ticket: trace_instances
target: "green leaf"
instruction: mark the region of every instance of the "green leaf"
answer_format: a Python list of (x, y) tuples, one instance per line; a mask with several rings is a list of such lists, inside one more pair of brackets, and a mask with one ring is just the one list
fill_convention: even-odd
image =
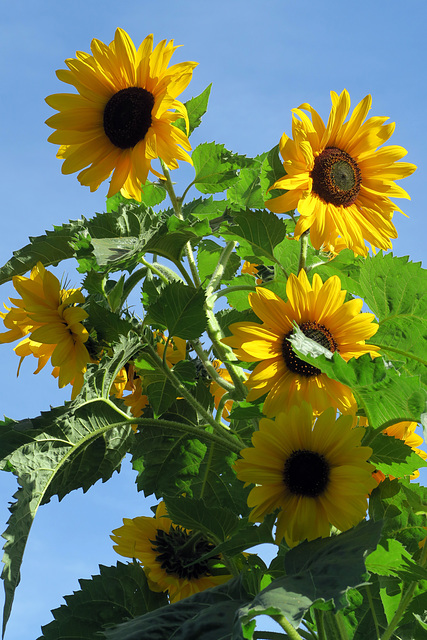
[(369, 572), (384, 576), (390, 576), (397, 575), (400, 569), (406, 568), (407, 560), (412, 561), (411, 556), (402, 544), (402, 543), (394, 539), (388, 539), (383, 545), (379, 544), (375, 550), (366, 557), (366, 567)]
[(279, 146), (277, 145), (269, 151), (264, 159), (260, 175), (260, 181), (262, 188), (266, 195), (265, 200), (267, 201), (272, 198), (286, 193), (286, 191), (277, 189), (271, 191), (267, 191), (277, 180), (287, 175), (279, 155)]
[(30, 237), (30, 243), (22, 248), (13, 252), (13, 256), (4, 266), (0, 268), (0, 284), (10, 281), (14, 275), (23, 275), (33, 267), (38, 261), (42, 262), (45, 266), (56, 265), (61, 261), (70, 258), (74, 255), (74, 250), (70, 243), (76, 235), (83, 230), (86, 222), (84, 218), (80, 220), (70, 222), (61, 226), (54, 226), (54, 231), (46, 231), (44, 236)]
[(418, 544), (425, 536), (426, 517), (425, 513), (427, 506), (427, 488), (405, 480), (393, 480), (385, 479), (374, 490), (371, 494), (369, 502), (369, 516), (376, 521), (384, 521), (381, 544), (385, 543), (388, 538), (396, 539), (403, 544), (409, 553), (415, 553), (418, 549)]
[[(190, 136), (194, 129), (198, 127), (201, 123), (202, 116), (206, 113), (212, 84), (210, 84), (202, 93), (195, 97), (184, 103), (187, 110), (189, 121), (189, 129), (188, 136)], [(187, 135), (185, 120), (181, 118), (175, 121), (174, 125)]]
[[(40, 505), (48, 502), (56, 494), (60, 500), (73, 489), (82, 488), (85, 492), (99, 479), (105, 481), (119, 468), (133, 435), (130, 425), (126, 425), (126, 415), (109, 398), (109, 389), (120, 368), (140, 350), (140, 339), (127, 340), (123, 339), (115, 350), (111, 359), (92, 368), (87, 376), (85, 386), (75, 401), (43, 413), (32, 421), (32, 430), (28, 429), (28, 420), (23, 421), (25, 433), (32, 440), (13, 451), (7, 460), (18, 477), (20, 487), (14, 497), (16, 501), (10, 507), (11, 514), (6, 531), (2, 534), (6, 541), (3, 559), (5, 565), (2, 576), (4, 581), (5, 597), (3, 631), (9, 617), (16, 587), (20, 577), (20, 567), (26, 543), (36, 511)], [(13, 428), (19, 432), (21, 423), (17, 423)]]
[(42, 628), (43, 635), (38, 640), (86, 640), (93, 640), (94, 637), (105, 638), (103, 631), (105, 627), (119, 624), (129, 619), (155, 610), (167, 604), (167, 597), (165, 593), (154, 593), (148, 586), (147, 579), (141, 566), (136, 563), (125, 564), (118, 561), (117, 566), (108, 567), (100, 565), (100, 574), (88, 579), (79, 580), (81, 589), (65, 597), (66, 604), (52, 611), (55, 620)]
[(253, 601), (238, 612), (243, 624), (247, 624), (252, 617), (263, 614), (284, 615), (296, 629), (299, 625), (304, 614), (314, 602), (320, 598), (325, 601), (334, 600), (336, 610), (346, 605), (345, 593), (349, 587), (355, 588), (364, 583), (365, 566), (364, 559), (366, 551), (376, 547), (381, 533), (381, 524), (364, 521), (352, 529), (337, 536), (325, 539), (319, 539), (312, 542), (304, 542), (289, 551), (285, 557), (285, 566), (286, 576), (275, 580), (255, 597)]
[(235, 578), (225, 584), (194, 595), (174, 604), (157, 610), (124, 623), (114, 628), (104, 630), (107, 640), (171, 640), (194, 640), (198, 638), (205, 640), (232, 640), (244, 637), (233, 635), (233, 626), (237, 609), (247, 601), (249, 596), (244, 589), (239, 578)]
[(381, 358), (372, 359), (368, 353), (356, 359), (352, 358), (347, 363), (336, 351), (330, 359), (321, 354), (316, 358), (295, 350), (300, 358), (318, 368), (330, 378), (337, 380), (351, 388), (359, 407), (364, 409), (370, 425), (375, 428), (385, 428), (394, 423), (404, 421), (419, 421), (421, 415), (425, 410), (427, 394), (421, 385), (419, 377), (404, 377), (397, 371), (385, 364)]
[(206, 502), (202, 499), (191, 499), (187, 497), (167, 498), (166, 496), (165, 501), (168, 513), (173, 522), (182, 526), (188, 529), (202, 532), (209, 539), (211, 539), (217, 543), (226, 541), (236, 530), (239, 526), (239, 520), (232, 510), (224, 506), (214, 505)]
[(159, 498), (165, 495), (178, 495), (185, 493), (192, 496), (191, 482), (198, 476), (201, 463), (205, 455), (207, 448), (206, 444), (184, 432), (180, 432), (160, 426), (153, 421), (153, 426), (145, 425), (135, 436), (132, 446), (132, 464), (139, 472), (137, 480), (138, 490), (144, 490), (145, 495), (155, 494)]
[(222, 234), (226, 240), (238, 240), (240, 246), (238, 252), (241, 257), (252, 262), (256, 262), (256, 258), (262, 257), (262, 264), (273, 264), (278, 262), (274, 254), (274, 250), (277, 245), (284, 240), (286, 233), (286, 224), (273, 213), (265, 210), (257, 211), (248, 210), (233, 217), (233, 222), (227, 225), (223, 225)]
[(408, 257), (395, 257), (391, 254), (382, 255), (381, 252), (363, 262), (360, 271), (360, 284), (366, 303), (379, 319), (379, 329), (373, 340), (390, 358), (400, 360), (405, 359), (407, 371), (414, 372), (414, 364), (418, 373), (418, 364), (421, 364), (421, 372), (427, 385), (427, 282), (426, 271), (422, 269), (419, 263), (408, 262)]
[(373, 448), (373, 453), (370, 460), (376, 467), (386, 475), (391, 475), (398, 478), (411, 475), (416, 470), (427, 465), (427, 461), (424, 460), (407, 445), (402, 441), (394, 437), (383, 434), (379, 434), (368, 444)]
[(349, 249), (344, 249), (334, 258), (315, 268), (315, 272), (319, 273), (323, 281), (335, 275), (339, 277), (341, 281), (341, 288), (346, 290), (353, 294), (363, 297), (364, 293), (359, 283), (361, 267), (368, 258), (364, 258), (357, 256)]
[(265, 192), (261, 186), (260, 175), (265, 154), (253, 159), (250, 165), (241, 169), (239, 175), (239, 180), (230, 187), (227, 192), (227, 197), (232, 209), (238, 210), (245, 209), (264, 209)]
[(238, 175), (237, 170), (239, 165), (234, 161), (233, 154), (225, 149), (224, 145), (213, 143), (204, 143), (196, 147), (191, 155), (196, 173), (194, 180), (195, 187), (201, 192), (207, 194), (222, 192), (230, 186), (237, 180)]
[[(141, 189), (141, 203), (147, 207), (152, 207), (161, 203), (165, 199), (167, 194), (165, 189), (160, 181), (158, 183), (154, 183), (147, 180)], [(119, 209), (119, 205), (133, 203), (138, 206), (140, 203), (132, 199), (127, 199), (119, 192), (106, 200), (107, 212), (117, 212)]]
[(132, 329), (132, 324), (115, 313), (111, 312), (110, 310), (96, 302), (91, 297), (88, 308), (90, 326), (96, 330), (98, 339), (110, 343), (119, 340), (121, 335), (126, 336)]
[(176, 336), (188, 340), (199, 338), (206, 328), (207, 322), (204, 307), (205, 296), (203, 289), (196, 289), (179, 282), (175, 283), (166, 285), (161, 292), (157, 301), (149, 305), (147, 310), (148, 318), (145, 320), (154, 324), (158, 324), (168, 329), (170, 336)]

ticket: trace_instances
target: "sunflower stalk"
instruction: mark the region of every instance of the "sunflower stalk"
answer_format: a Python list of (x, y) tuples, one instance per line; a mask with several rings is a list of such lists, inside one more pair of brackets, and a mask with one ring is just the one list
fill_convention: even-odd
[(234, 391), (234, 385), (219, 375), (217, 371), (210, 360), (208, 356), (197, 340), (191, 341), (191, 346), (198, 356), (210, 377), (218, 384), (222, 387), (228, 391)]
[[(163, 161), (161, 161), (163, 172), (165, 176), (165, 188), (171, 201), (175, 214), (179, 219), (183, 220), (182, 209), (182, 197), (181, 199), (176, 196), (170, 176), (170, 173)], [(193, 278), (195, 287), (200, 287), (201, 283), (190, 242), (188, 241), (185, 246), (185, 252)]]
[[(175, 388), (178, 394), (184, 397), (189, 404), (194, 408), (196, 412), (200, 414), (207, 423), (211, 425), (218, 434), (221, 434), (223, 446), (233, 446), (234, 451), (237, 443), (235, 438), (227, 433), (229, 429), (226, 425), (217, 422), (210, 412), (209, 413), (187, 389), (167, 366), (164, 366), (162, 360), (151, 345), (147, 345), (146, 347), (155, 366), (162, 372)], [(239, 442), (239, 451), (244, 445), (243, 443)]]
[(286, 633), (289, 640), (303, 640), (303, 638), (291, 624), (283, 615), (270, 615), (270, 617), (278, 623)]
[[(389, 624), (381, 638), (381, 640), (390, 640), (399, 624), (403, 615), (413, 598), (416, 587), (419, 581), (412, 581), (403, 593), (395, 614)], [(417, 564), (423, 568), (427, 566), (427, 540), (426, 540), (422, 549), (421, 555)]]

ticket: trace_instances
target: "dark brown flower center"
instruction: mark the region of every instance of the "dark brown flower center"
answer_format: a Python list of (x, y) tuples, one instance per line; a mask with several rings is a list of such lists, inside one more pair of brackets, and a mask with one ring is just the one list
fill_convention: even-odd
[[(321, 374), (321, 370), (306, 362), (297, 357), (293, 350), (292, 345), (288, 338), (294, 333), (292, 329), (284, 338), (282, 344), (282, 354), (285, 362), (289, 370), (305, 377), (309, 377), (316, 376)], [(331, 333), (325, 326), (316, 322), (307, 321), (298, 326), (306, 336), (330, 351), (334, 352), (339, 348)]]
[[(158, 528), (155, 540), (150, 540), (154, 546), (152, 547), (153, 551), (157, 552), (156, 560), (167, 573), (174, 575), (181, 579), (196, 580), (202, 577), (211, 575), (209, 563), (211, 562), (212, 558), (195, 562), (194, 561), (211, 551), (215, 546), (196, 534), (189, 533), (180, 527), (172, 527), (168, 533)], [(218, 559), (218, 556), (214, 556), (213, 559)]]
[(356, 161), (346, 152), (340, 149), (333, 147), (328, 147), (315, 158), (314, 165), (310, 175), (313, 181), (312, 190), (317, 195), (326, 203), (331, 203), (337, 206), (347, 207), (354, 203), (358, 196), (361, 184), (361, 171)]
[(324, 456), (316, 452), (305, 450), (298, 450), (293, 452), (286, 461), (283, 472), (283, 480), (290, 493), (296, 495), (315, 498), (324, 493), (329, 483), (330, 475), (330, 465)]
[(112, 96), (105, 106), (103, 117), (103, 124), (105, 133), (113, 145), (122, 149), (126, 149), (134, 147), (140, 140), (144, 139), (152, 123), (152, 117), (151, 115), (154, 104), (154, 97), (152, 93), (140, 87), (129, 87), (119, 91)]

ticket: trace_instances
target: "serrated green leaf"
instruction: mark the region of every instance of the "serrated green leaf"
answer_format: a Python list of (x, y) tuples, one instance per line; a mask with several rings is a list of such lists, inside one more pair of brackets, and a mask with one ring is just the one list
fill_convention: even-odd
[(167, 597), (165, 593), (156, 593), (149, 588), (146, 576), (141, 566), (137, 563), (124, 564), (118, 561), (117, 566), (108, 567), (100, 565), (100, 575), (92, 576), (91, 580), (85, 579), (79, 580), (81, 589), (68, 596), (63, 597), (67, 603), (52, 611), (55, 620), (42, 627), (43, 634), (37, 640), (91, 640), (95, 637), (104, 638), (103, 629), (107, 626), (117, 625), (127, 620), (155, 610), (167, 604)]
[[(25, 547), (35, 514), (40, 504), (45, 504), (56, 494), (60, 500), (73, 489), (82, 488), (85, 492), (99, 479), (106, 480), (120, 467), (121, 461), (128, 449), (133, 433), (125, 415), (108, 397), (111, 384), (121, 367), (136, 354), (140, 347), (139, 339), (128, 340), (122, 339), (121, 343), (115, 350), (112, 358), (104, 366), (91, 368), (86, 378), (85, 386), (75, 401), (43, 413), (32, 421), (32, 430), (27, 429), (28, 421), (24, 421), (25, 433), (32, 440), (14, 451), (8, 459), (17, 476), (20, 487), (14, 497), (16, 501), (10, 507), (11, 514), (6, 531), (2, 534), (6, 541), (3, 559), (5, 566), (2, 574), (5, 590), (5, 600), (3, 626), (4, 631), (9, 617), (16, 587), (19, 582), (20, 568)], [(19, 423), (13, 427), (19, 432)]]
[(385, 434), (379, 434), (369, 443), (373, 450), (370, 461), (381, 471), (386, 475), (391, 475), (398, 478), (411, 475), (413, 472), (421, 467), (427, 466), (427, 462), (423, 459), (401, 440)]
[(56, 265), (61, 261), (70, 258), (74, 255), (74, 250), (70, 243), (76, 235), (84, 229), (86, 221), (83, 219), (69, 222), (61, 226), (54, 226), (54, 231), (46, 231), (44, 236), (30, 237), (30, 243), (22, 248), (13, 252), (13, 256), (4, 266), (0, 268), (0, 284), (10, 281), (14, 275), (23, 275), (33, 267), (38, 261), (42, 262), (45, 266)]
[(233, 635), (233, 624), (235, 620), (236, 610), (248, 600), (248, 595), (242, 586), (240, 578), (236, 578), (223, 585), (201, 592), (176, 603), (124, 623), (114, 628), (104, 630), (107, 640), (171, 640), (188, 640), (198, 638), (205, 640), (233, 640), (237, 637), (243, 638), (242, 634), (238, 636)]
[(401, 569), (405, 568), (407, 560), (412, 560), (411, 556), (402, 544), (398, 540), (392, 539), (388, 539), (383, 545), (379, 544), (377, 548), (366, 557), (366, 567), (369, 572), (384, 576), (396, 575), (400, 568)]
[(248, 297), (249, 293), (255, 290), (254, 278), (248, 274), (244, 274), (234, 278), (233, 283), (233, 287), (244, 287), (246, 289), (230, 291), (226, 294), (227, 300), (231, 307), (240, 312), (247, 312), (250, 308)]
[(207, 538), (213, 540), (217, 543), (226, 541), (236, 530), (239, 526), (239, 520), (232, 510), (224, 506), (209, 504), (202, 499), (191, 499), (186, 497), (168, 498), (166, 496), (165, 501), (168, 513), (173, 522), (182, 526), (188, 529), (202, 532)]
[[(414, 364), (416, 368), (416, 373), (420, 372), (427, 385), (427, 282), (426, 271), (422, 269), (420, 264), (408, 261), (408, 257), (395, 257), (391, 254), (383, 255), (381, 251), (374, 257), (363, 262), (360, 271), (360, 284), (366, 303), (379, 319), (379, 329), (374, 339), (375, 344), (380, 345), (382, 351), (397, 360), (405, 359), (407, 371), (414, 373)], [(421, 369), (417, 368), (420, 363)]]
[(159, 498), (165, 495), (180, 495), (184, 493), (192, 495), (191, 485), (194, 478), (198, 476), (201, 463), (205, 455), (207, 446), (199, 440), (184, 433), (154, 424), (152, 427), (144, 424), (144, 428), (137, 433), (132, 444), (132, 463), (139, 472), (137, 483), (138, 489), (144, 491), (145, 495), (155, 494)]
[[(202, 93), (195, 97), (184, 103), (187, 111), (189, 122), (189, 127), (188, 136), (201, 124), (202, 116), (206, 113), (212, 84), (210, 83)], [(175, 121), (174, 125), (187, 135), (185, 120), (181, 118)]]
[(191, 340), (200, 337), (207, 325), (206, 315), (204, 309), (205, 294), (202, 289), (196, 289), (178, 282), (166, 285), (160, 294), (158, 299), (148, 307), (147, 311), (148, 317), (146, 320), (152, 323), (160, 325), (168, 329), (169, 335)]
[(227, 197), (232, 209), (264, 209), (265, 192), (261, 185), (260, 176), (263, 161), (266, 155), (264, 154), (254, 159), (253, 164), (240, 170), (239, 176), (239, 180), (230, 187), (227, 192)]
[(285, 557), (285, 566), (286, 576), (275, 580), (255, 597), (251, 603), (240, 609), (239, 616), (244, 624), (256, 615), (266, 614), (284, 615), (293, 627), (298, 627), (305, 612), (317, 599), (334, 600), (336, 610), (343, 607), (346, 603), (345, 594), (348, 588), (355, 588), (364, 583), (365, 566), (364, 559), (366, 551), (376, 547), (381, 533), (381, 524), (365, 521), (348, 531), (332, 538), (320, 539), (310, 542), (304, 542), (288, 552)]
[(405, 547), (410, 554), (418, 550), (418, 542), (425, 537), (426, 516), (424, 512), (427, 505), (427, 488), (405, 480), (393, 480), (385, 479), (374, 490), (371, 494), (369, 502), (369, 516), (376, 521), (384, 521), (383, 529), (382, 544), (389, 538), (398, 539)]
[(230, 186), (237, 180), (238, 175), (237, 171), (239, 167), (234, 160), (233, 154), (225, 149), (224, 145), (213, 143), (204, 143), (196, 147), (191, 155), (196, 173), (194, 180), (194, 185), (199, 191), (206, 194), (217, 193), (223, 191)]
[(421, 385), (419, 377), (403, 377), (397, 371), (385, 364), (381, 358), (372, 359), (368, 353), (356, 359), (352, 358), (347, 363), (336, 351), (331, 359), (327, 358), (323, 355), (314, 358), (296, 350), (298, 357), (318, 368), (329, 377), (338, 381), (350, 387), (356, 399), (359, 408), (363, 408), (371, 426), (375, 428), (386, 427), (394, 423), (404, 421), (420, 421), (420, 416), (425, 410), (427, 394)]
[(286, 225), (284, 221), (279, 218), (273, 213), (265, 210), (255, 211), (248, 210), (233, 217), (233, 222), (222, 227), (222, 236), (227, 240), (238, 240), (240, 247), (238, 252), (241, 257), (256, 263), (256, 258), (262, 258), (262, 264), (279, 264), (274, 254), (274, 250), (277, 245), (284, 240), (286, 233)]
[(265, 200), (267, 201), (272, 198), (286, 193), (286, 191), (276, 189), (268, 192), (270, 188), (277, 180), (287, 175), (279, 155), (279, 146), (277, 145), (269, 151), (264, 159), (260, 175), (260, 180), (261, 186), (265, 194)]

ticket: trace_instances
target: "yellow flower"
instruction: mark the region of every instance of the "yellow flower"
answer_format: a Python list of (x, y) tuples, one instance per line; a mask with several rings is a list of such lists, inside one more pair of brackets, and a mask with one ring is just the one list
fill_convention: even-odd
[(47, 104), (60, 112), (47, 119), (46, 124), (57, 130), (48, 138), (50, 142), (61, 145), (57, 156), (63, 159), (62, 172), (67, 175), (79, 171), (78, 178), (81, 184), (88, 186), (94, 191), (113, 173), (107, 197), (114, 195), (122, 188), (125, 196), (141, 201), (141, 185), (146, 182), (149, 171), (162, 178), (151, 166), (152, 159), (161, 158), (170, 169), (178, 168), (178, 159), (192, 163), (187, 151), (192, 150), (187, 136), (172, 124), (178, 119), (183, 117), (188, 127), (188, 116), (185, 106), (175, 98), (189, 85), (196, 62), (183, 62), (167, 68), (171, 58), (177, 47), (163, 39), (153, 50), (153, 35), (148, 35), (137, 50), (125, 30), (117, 29), (114, 39), (109, 46), (94, 38), (91, 45), (92, 55), (76, 51), (76, 59), (66, 59), (68, 69), (57, 71), (58, 79), (76, 87), (78, 94), (55, 94), (46, 98)]
[(89, 314), (77, 305), (85, 301), (80, 289), (61, 289), (58, 279), (39, 262), (32, 270), (29, 278), (22, 276), (14, 276), (13, 281), (14, 287), (21, 296), (20, 299), (9, 299), (15, 306), (0, 314), (8, 331), (0, 335), (0, 342), (4, 343), (24, 338), (15, 348), (15, 352), (20, 356), (22, 362), (27, 355), (34, 355), (38, 360), (38, 367), (34, 373), (38, 373), (50, 359), (54, 368), (52, 374), (57, 377), (60, 389), (69, 383), (73, 385), (72, 398), (74, 399), (83, 385), (83, 375), (91, 359), (84, 343), (88, 340), (88, 333), (81, 323)]
[[(131, 361), (119, 371), (113, 383), (110, 391), (110, 395), (114, 395), (118, 398), (124, 398), (124, 404), (129, 407), (133, 416), (137, 418), (141, 416), (145, 407), (148, 405), (148, 397), (143, 392), (143, 380), (136, 374), (134, 365)], [(132, 425), (133, 430), (137, 432), (137, 425)], [(130, 393), (124, 397), (124, 391), (129, 391)]]
[(372, 453), (371, 448), (359, 446), (364, 432), (361, 428), (352, 428), (352, 416), (342, 416), (335, 420), (335, 411), (332, 407), (322, 413), (313, 425), (312, 408), (305, 403), (299, 407), (293, 406), (287, 414), (281, 413), (273, 420), (261, 419), (259, 429), (252, 437), (252, 447), (241, 451), (242, 459), (235, 462), (238, 480), (255, 484), (248, 497), (248, 506), (252, 508), (249, 518), (251, 522), (261, 522), (267, 514), (280, 509), (276, 526), (276, 542), (280, 543), (283, 537), (291, 548), (303, 540), (329, 536), (331, 524), (341, 531), (347, 530), (364, 518), (367, 507), (367, 496), (377, 483), (372, 477), (372, 467), (367, 461)]
[(336, 351), (346, 360), (369, 352), (374, 357), (378, 348), (373, 345), (365, 345), (365, 340), (371, 338), (376, 332), (379, 326), (373, 323), (374, 315), (370, 313), (360, 313), (363, 303), (362, 299), (354, 299), (344, 303), (346, 291), (341, 289), (341, 282), (337, 276), (333, 276), (323, 283), (319, 275), (315, 273), (311, 286), (303, 269), (298, 276), (291, 275), (286, 284), (287, 303), (267, 289), (259, 288), (248, 296), (250, 305), (263, 324), (244, 322), (232, 324), (229, 328), (233, 335), (222, 340), (233, 348), (238, 358), (246, 362), (259, 362), (246, 382), (250, 390), (247, 399), (252, 401), (268, 393), (264, 403), (263, 413), (270, 417), (288, 409), (292, 405), (307, 401), (317, 414), (332, 405), (344, 413), (356, 404), (354, 397), (349, 387), (329, 378), (315, 367), (304, 362), (296, 356), (288, 339), (294, 331), (293, 323), (297, 323), (304, 334), (332, 352)]
[(112, 540), (117, 544), (113, 547), (119, 555), (139, 560), (143, 566), (151, 589), (156, 592), (167, 591), (172, 603), (228, 581), (231, 577), (220, 562), (218, 556), (190, 564), (214, 548), (212, 544), (198, 534), (173, 524), (167, 513), (165, 505), (162, 501), (157, 508), (155, 518), (147, 517), (139, 517), (132, 519), (123, 519), (123, 526), (113, 531)]
[(350, 98), (346, 89), (340, 95), (331, 91), (332, 107), (326, 128), (318, 113), (307, 102), (294, 109), (292, 128), (293, 139), (283, 134), (279, 147), (287, 175), (275, 182), (271, 188), (288, 190), (285, 194), (269, 200), (266, 205), (272, 212), (283, 213), (298, 208), (300, 216), (294, 232), (297, 239), (309, 228), (311, 242), (317, 250), (324, 244), (334, 246), (341, 235), (341, 241), (356, 254), (365, 256), (368, 251), (365, 239), (375, 247), (386, 250), (392, 248), (391, 239), (398, 236), (392, 221), (393, 211), (402, 211), (389, 198), (411, 198), (394, 180), (410, 176), (417, 167), (411, 163), (397, 162), (408, 153), (402, 146), (379, 147), (390, 138), (394, 130), (394, 123), (384, 124), (388, 117), (371, 117), (363, 123), (371, 106), (371, 95), (366, 96), (355, 108), (349, 120), (344, 122), (350, 110)]
[[(423, 438), (414, 433), (418, 423), (406, 421), (408, 422), (400, 422), (390, 426), (383, 430), (383, 433), (387, 435), (401, 440), (423, 459), (427, 459), (427, 453), (418, 447), (423, 444)], [(376, 470), (374, 476), (378, 483), (383, 481), (386, 477), (380, 470)], [(415, 479), (419, 477), (419, 471), (417, 470), (409, 476), (411, 479)], [(389, 477), (391, 480), (395, 478), (390, 475)]]

